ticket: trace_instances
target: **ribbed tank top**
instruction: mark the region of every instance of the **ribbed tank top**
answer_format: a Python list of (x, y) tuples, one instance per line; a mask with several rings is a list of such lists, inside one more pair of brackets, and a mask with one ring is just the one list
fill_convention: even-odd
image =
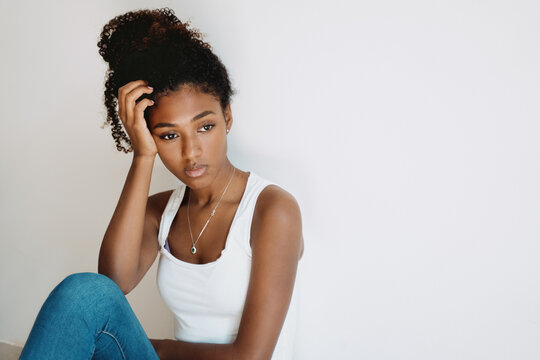
[[(250, 235), (252, 218), (258, 196), (265, 187), (273, 183), (255, 174), (250, 172), (245, 190), (231, 224), (225, 246), (217, 260), (203, 264), (195, 264), (183, 261), (172, 255), (168, 249), (167, 239), (172, 222), (180, 206), (186, 187), (182, 182), (172, 193), (162, 215), (158, 235), (160, 257), (157, 275), (157, 285), (161, 296), (174, 315), (174, 330), (176, 339), (191, 342), (222, 343), (232, 343), (236, 339), (248, 288), (251, 268), (251, 256)], [(279, 337), (271, 360), (288, 360), (293, 358), (297, 316), (296, 290), (293, 290), (291, 302)]]

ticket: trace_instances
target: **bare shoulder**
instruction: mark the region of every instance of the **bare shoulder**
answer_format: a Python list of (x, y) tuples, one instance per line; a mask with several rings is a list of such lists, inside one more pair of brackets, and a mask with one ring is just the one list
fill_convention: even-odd
[[(301, 251), (299, 257), (301, 257), (303, 253), (302, 221), (300, 208), (298, 203), (294, 196), (287, 191), (277, 185), (272, 184), (265, 187), (261, 192), (258, 197), (253, 216), (251, 245), (254, 246), (253, 240), (259, 238), (266, 238), (270, 239), (273, 237), (259, 236), (252, 236), (257, 235), (262, 231), (275, 233), (275, 230), (269, 229), (281, 229), (281, 234), (280, 238), (286, 237), (288, 241), (297, 241)], [(281, 241), (274, 238), (276, 242)]]
[(174, 190), (175, 189), (169, 189), (171, 190), (167, 190), (153, 194), (148, 197), (149, 201), (151, 201), (156, 205), (163, 205), (163, 209), (164, 208)]
[(274, 212), (278, 215), (286, 216), (289, 215), (300, 215), (300, 208), (294, 196), (282, 188), (277, 185), (267, 185), (261, 192), (256, 203), (255, 214), (260, 215), (270, 212)]
[(153, 194), (148, 197), (147, 206), (147, 211), (150, 216), (152, 221), (158, 226), (160, 221), (161, 216), (174, 189), (171, 189)]

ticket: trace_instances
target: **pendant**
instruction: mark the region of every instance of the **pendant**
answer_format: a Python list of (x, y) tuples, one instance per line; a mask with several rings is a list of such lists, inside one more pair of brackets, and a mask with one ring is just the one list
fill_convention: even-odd
[(195, 254), (196, 252), (197, 251), (195, 246), (193, 245), (191, 249), (192, 254)]

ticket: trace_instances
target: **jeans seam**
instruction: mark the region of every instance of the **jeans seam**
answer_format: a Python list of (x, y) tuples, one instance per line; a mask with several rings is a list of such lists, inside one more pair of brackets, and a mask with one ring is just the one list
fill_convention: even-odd
[(119, 342), (114, 335), (106, 331), (101, 330), (100, 332), (106, 334), (110, 336), (114, 339), (118, 346), (122, 355), (122, 358), (125, 360), (126, 360), (125, 354), (124, 353)]

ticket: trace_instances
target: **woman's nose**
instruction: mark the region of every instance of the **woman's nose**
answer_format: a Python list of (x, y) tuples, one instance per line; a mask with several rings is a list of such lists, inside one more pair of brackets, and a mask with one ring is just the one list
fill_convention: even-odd
[(200, 144), (197, 138), (193, 136), (187, 136), (189, 137), (184, 137), (184, 138), (182, 142), (182, 155), (184, 158), (191, 159), (197, 159), (200, 154), (201, 150)]

